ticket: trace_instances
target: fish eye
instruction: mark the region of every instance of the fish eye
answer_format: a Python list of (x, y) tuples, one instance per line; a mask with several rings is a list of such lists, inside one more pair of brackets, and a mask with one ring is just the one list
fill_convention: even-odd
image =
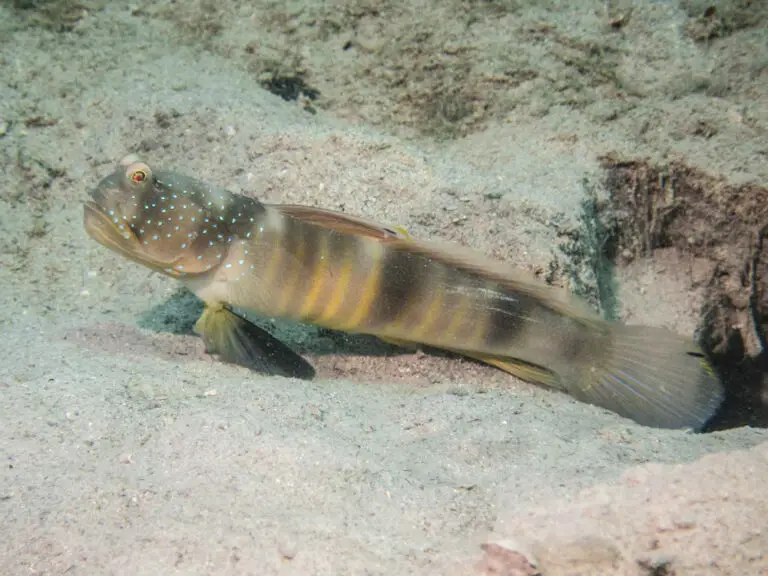
[(127, 166), (125, 174), (127, 178), (132, 184), (137, 185), (143, 184), (151, 178), (151, 171), (148, 165), (141, 162), (137, 162)]

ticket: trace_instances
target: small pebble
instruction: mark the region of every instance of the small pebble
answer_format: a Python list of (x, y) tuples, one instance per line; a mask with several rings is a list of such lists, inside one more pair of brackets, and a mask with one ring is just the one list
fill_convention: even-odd
[(298, 543), (296, 537), (292, 534), (284, 533), (279, 536), (278, 541), (278, 551), (283, 558), (290, 560), (294, 558), (298, 551)]
[(457, 43), (448, 41), (443, 46), (443, 53), (450, 55), (457, 55), (461, 48)]

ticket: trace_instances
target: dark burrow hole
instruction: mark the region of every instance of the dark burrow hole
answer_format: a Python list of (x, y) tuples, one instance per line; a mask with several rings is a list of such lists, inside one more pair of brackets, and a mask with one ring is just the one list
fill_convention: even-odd
[(643, 160), (630, 160), (607, 156), (600, 159), (606, 172), (605, 183), (611, 200), (599, 210), (599, 218), (610, 222), (612, 252), (618, 255), (615, 265), (621, 267), (623, 259), (654, 258), (654, 250), (673, 248), (684, 259), (699, 260), (710, 272), (704, 284), (705, 302), (699, 319), (698, 340), (726, 387), (726, 400), (706, 428), (710, 431), (745, 426), (768, 427), (768, 357), (766, 353), (766, 334), (768, 327), (768, 189), (752, 184), (736, 186), (677, 161), (660, 167)]
[(319, 90), (309, 86), (301, 75), (289, 75), (273, 74), (268, 78), (261, 81), (262, 86), (269, 91), (287, 101), (294, 101), (298, 99), (301, 94), (310, 100), (316, 100), (320, 95)]

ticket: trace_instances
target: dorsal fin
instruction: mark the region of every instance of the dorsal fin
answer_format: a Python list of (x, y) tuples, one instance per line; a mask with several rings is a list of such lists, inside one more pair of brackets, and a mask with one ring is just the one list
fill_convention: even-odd
[(284, 215), (298, 219), (318, 226), (335, 230), (341, 233), (365, 236), (385, 242), (407, 239), (407, 235), (400, 229), (383, 225), (367, 219), (329, 210), (299, 205), (270, 205)]

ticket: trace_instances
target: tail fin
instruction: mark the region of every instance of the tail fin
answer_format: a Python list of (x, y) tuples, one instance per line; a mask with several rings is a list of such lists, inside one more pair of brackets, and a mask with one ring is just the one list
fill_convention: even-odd
[(665, 428), (692, 428), (699, 431), (719, 408), (724, 396), (723, 387), (699, 348), (690, 339), (659, 328), (617, 325), (610, 326), (611, 334), (605, 349), (579, 373), (564, 375), (563, 382), (567, 391), (577, 399), (606, 408), (646, 426)]

